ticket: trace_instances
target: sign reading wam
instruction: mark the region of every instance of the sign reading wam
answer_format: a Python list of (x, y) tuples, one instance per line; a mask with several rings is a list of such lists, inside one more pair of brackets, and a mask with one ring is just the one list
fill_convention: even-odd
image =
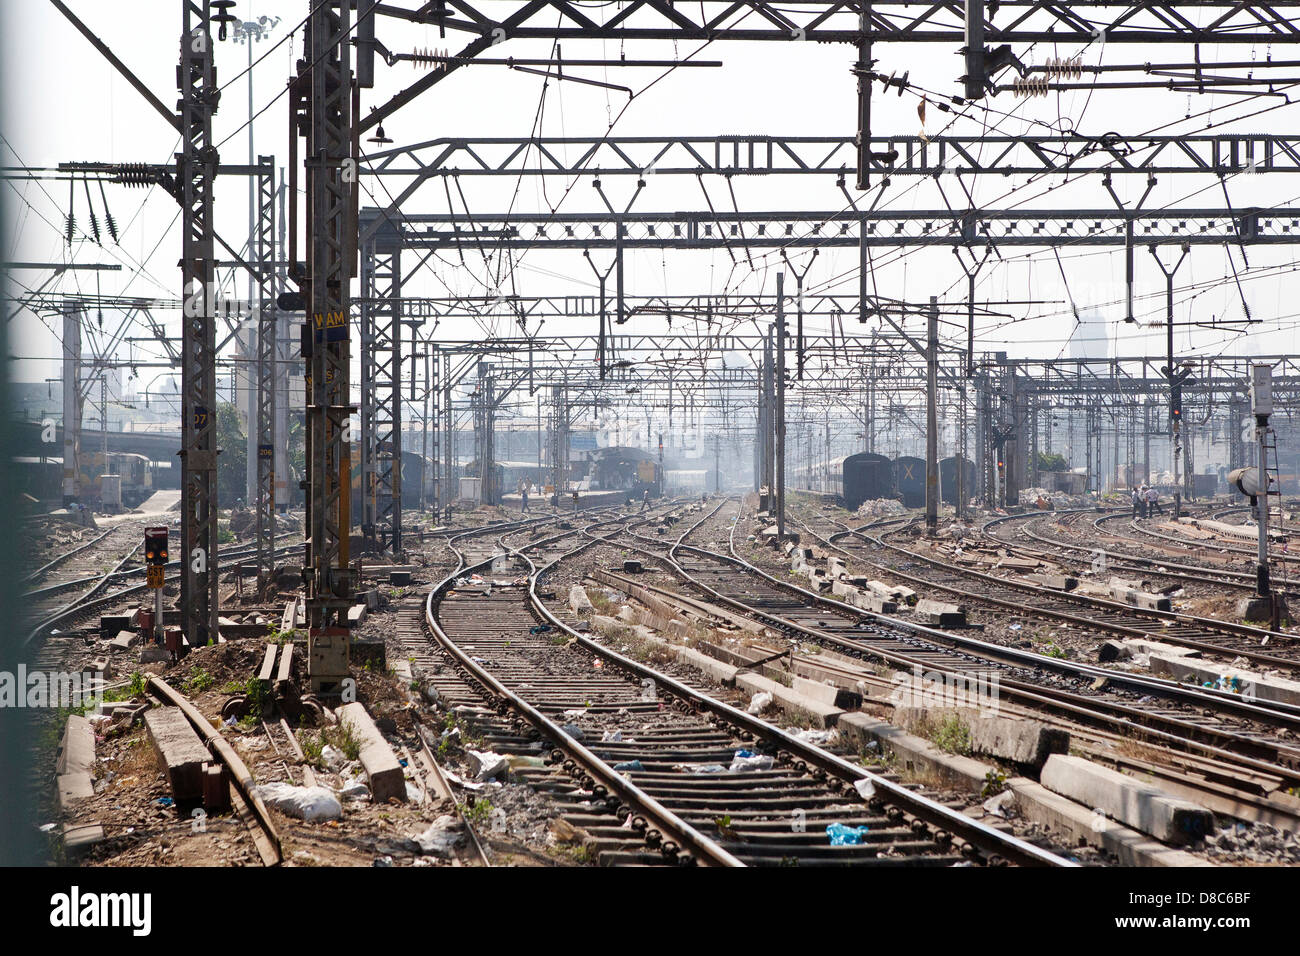
[(348, 337), (348, 315), (344, 310), (334, 312), (312, 314), (315, 341), (332, 342), (346, 341)]

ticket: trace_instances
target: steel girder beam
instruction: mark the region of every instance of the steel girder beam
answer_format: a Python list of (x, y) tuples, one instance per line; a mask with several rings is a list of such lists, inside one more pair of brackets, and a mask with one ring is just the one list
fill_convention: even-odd
[(182, 148), (177, 157), (177, 178), (182, 227), (182, 294), (186, 301), (182, 340), (182, 424), (181, 463), (182, 477), (181, 618), (184, 634), (193, 648), (218, 640), (218, 515), (216, 457), (216, 373), (213, 188), (218, 158), (212, 135), (212, 121), (220, 94), (216, 81), (209, 0), (184, 0), (179, 81)]
[(276, 304), (275, 239), (276, 217), (276, 194), (274, 180), (274, 159), (269, 156), (260, 156), (258, 166), (263, 172), (256, 179), (257, 215), (254, 255), (258, 270), (259, 303), (254, 314), (257, 318), (256, 421), (249, 423), (250, 430), (256, 432), (256, 495), (254, 506), (256, 510), (259, 592), (263, 594), (273, 572), (276, 529), (275, 506), (275, 436), (277, 407), (277, 338), (279, 319)]
[[(669, 175), (777, 175), (843, 177), (857, 173), (857, 142), (854, 136), (718, 136), (542, 137), (447, 137), (370, 154), (363, 159), (362, 174), (391, 178), (414, 178), (421, 182), (441, 177), (589, 177)], [(1131, 136), (1109, 133), (1098, 136), (873, 136), (868, 138), (869, 172), (891, 176), (931, 176), (943, 174), (1214, 174), (1300, 172), (1300, 136), (1262, 133), (1177, 136)]]
[[(491, 296), (423, 297), (403, 296), (402, 303), (404, 319), (417, 323), (458, 318), (508, 317), (512, 323), (519, 319), (598, 318), (601, 313), (600, 296), (522, 296), (512, 295)], [(679, 334), (671, 331), (673, 320), (702, 321), (708, 326), (730, 320), (745, 321), (774, 315), (777, 298), (772, 294), (728, 293), (695, 295), (625, 295), (625, 314), (629, 319), (643, 314), (665, 318), (670, 330), (650, 337), (666, 341), (690, 339), (692, 348), (709, 347), (709, 336)], [(802, 298), (804, 319), (821, 318), (834, 319), (859, 314), (860, 300), (858, 295), (807, 293)], [(869, 296), (871, 311), (897, 314), (918, 314), (919, 306), (877, 296)], [(606, 345), (613, 350), (630, 337), (611, 333)], [(379, 300), (364, 297), (356, 301), (364, 306)], [(539, 336), (533, 340), (544, 343), (554, 340)], [(986, 309), (976, 306), (976, 315), (984, 313)], [(987, 302), (989, 308), (1003, 303)], [(720, 341), (728, 337), (721, 334), (715, 338)], [(642, 339), (648, 336), (638, 335), (631, 339)], [(528, 340), (515, 340), (524, 346)]]
[(351, 603), (352, 583), (349, 565), (350, 505), (349, 366), (350, 351), (349, 280), (355, 248), (355, 223), (352, 218), (352, 179), (344, 168), (354, 155), (354, 129), (351, 119), (352, 77), (350, 62), (350, 3), (346, 0), (313, 0), (308, 21), (309, 133), (306, 158), (309, 244), (308, 264), (310, 356), (308, 360), (307, 454), (309, 671), (314, 690), (331, 690), (347, 673), (346, 612)]
[(402, 275), (400, 246), (383, 246), (370, 242), (363, 247), (361, 259), (361, 287), (364, 298), (361, 307), (361, 422), (363, 498), (365, 535), (374, 538), (378, 550), (392, 549), (395, 554), (401, 550), (401, 379)]
[(1131, 223), (1134, 244), (1291, 244), (1300, 238), (1300, 211), (1288, 207), (1235, 209), (1171, 209), (1133, 212), (1119, 209), (961, 210), (786, 212), (729, 213), (725, 212), (474, 214), (438, 213), (404, 214), (400, 230), (401, 240), (407, 248), (574, 249), (744, 249), (985, 245), (1008, 246), (1124, 246), (1129, 240), (1126, 234)]
[[(777, 4), (759, 0), (702, 0), (697, 4), (677, 4), (667, 0), (630, 0), (607, 17), (603, 10), (598, 21), (570, 0), (479, 0), (478, 5), (460, 0), (450, 3), (440, 1), (409, 9), (385, 2), (375, 5), (377, 14), (473, 36), (456, 56), (469, 59), (509, 39), (574, 39), (813, 42), (854, 44), (861, 58), (872, 43), (945, 43), (963, 45), (967, 36), (965, 3), (917, 4), (901, 0), (794, 0)], [(1041, 0), (1003, 0), (983, 16), (982, 34), (987, 44), (1172, 43), (1199, 44), (1281, 44), (1300, 41), (1300, 15), (1295, 12), (1299, 0), (1280, 0), (1272, 4), (1219, 0), (1176, 2), (1168, 0), (1045, 2)], [(460, 68), (461, 62), (451, 61), (430, 72), (371, 112), (358, 124), (362, 131), (374, 127)], [(995, 8), (1002, 17), (1002, 27), (992, 22)]]
[[(686, 6), (661, 0), (631, 0), (602, 22), (591, 18), (582, 8), (565, 0), (480, 0), (474, 4), (457, 0), (453, 3), (422, 4), (418, 9), (406, 9), (390, 3), (378, 3), (377, 14), (495, 40), (534, 38), (803, 41), (857, 43), (862, 39), (862, 0), (790, 0), (778, 4), (754, 0), (707, 0)], [(1004, 0), (985, 14), (983, 32), (986, 43), (1069, 43), (1101, 40), (1107, 43), (1185, 42), (1200, 43), (1284, 42), (1300, 36), (1299, 18), (1278, 12), (1296, 8), (1293, 0), (1267, 4), (1213, 0), (1173, 2), (1169, 0), (1043, 2), (1039, 0)], [(904, 0), (871, 0), (866, 4), (870, 41), (882, 43), (965, 42), (964, 4), (918, 4)], [(994, 9), (1002, 15), (1002, 26), (993, 23)], [(1192, 11), (1208, 22), (1192, 22)]]

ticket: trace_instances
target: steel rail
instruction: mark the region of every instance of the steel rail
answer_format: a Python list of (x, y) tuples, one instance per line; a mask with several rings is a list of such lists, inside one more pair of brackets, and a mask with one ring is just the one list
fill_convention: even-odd
[[(442, 594), (461, 576), (492, 564), (501, 554), (469, 566), (462, 554), (453, 547), (459, 559), (458, 568), (433, 587), (426, 602), (426, 620), (431, 632), (445, 650), (492, 695), (517, 712), (569, 759), (644, 816), (676, 841), (676, 846), (689, 851), (689, 859), (678, 854), (679, 862), (698, 861), (720, 866), (734, 867), (744, 865), (725, 849), (690, 825), (621, 775), (546, 716), (495, 678), (492, 674), (462, 650), (440, 626), (436, 610)], [(522, 551), (543, 546), (581, 532), (571, 530), (528, 544), (525, 549), (506, 549), (505, 555), (523, 559), (530, 568), (529, 593), (535, 600), (536, 564)]]

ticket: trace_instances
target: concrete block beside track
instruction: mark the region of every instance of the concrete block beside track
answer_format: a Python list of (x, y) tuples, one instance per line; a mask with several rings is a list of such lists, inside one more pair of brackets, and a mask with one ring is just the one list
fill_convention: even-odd
[(569, 603), (571, 610), (576, 614), (583, 616), (594, 613), (594, 607), (584, 588), (579, 585), (573, 585), (570, 590)]
[(956, 716), (964, 723), (968, 731), (970, 750), (974, 753), (1037, 769), (1053, 754), (1068, 753), (1070, 738), (1068, 732), (1048, 726), (1038, 721), (1006, 716), (984, 714), (973, 708), (895, 707), (894, 724), (909, 730), (942, 722)]
[(735, 686), (752, 694), (762, 692), (770, 693), (773, 697), (775, 705), (788, 713), (802, 716), (811, 720), (822, 728), (830, 728), (836, 726), (838, 719), (845, 713), (841, 709), (800, 693), (781, 683), (751, 672), (741, 672), (735, 676)]
[(901, 728), (879, 720), (865, 713), (852, 712), (841, 715), (837, 724), (841, 736), (850, 742), (862, 745), (874, 743), (884, 752), (895, 754), (898, 770), (933, 779), (945, 784), (966, 790), (980, 791), (995, 768), (978, 760), (960, 755), (945, 753), (928, 741)]
[(1191, 681), (1199, 684), (1214, 683), (1226, 678), (1234, 681), (1244, 699), (1300, 705), (1300, 682), (1264, 675), (1230, 666), (1195, 660), (1184, 654), (1176, 655), (1151, 653), (1148, 660), (1150, 669), (1153, 674), (1181, 682)]
[(918, 601), (913, 612), (928, 625), (936, 627), (963, 627), (967, 625), (966, 612), (964, 606), (929, 600)]
[(353, 734), (360, 742), (360, 760), (367, 775), (374, 803), (385, 803), (392, 797), (404, 802), (406, 798), (406, 787), (403, 769), (391, 747), (380, 732), (361, 703), (353, 702), (344, 705), (338, 709), (340, 724), (347, 723)]
[(1104, 812), (1106, 816), (1166, 843), (1182, 843), (1194, 841), (1214, 831), (1213, 813), (1191, 802), (1170, 796), (1157, 787), (1083, 758), (1054, 753), (1044, 764), (1040, 779), (1043, 786), (1084, 805)]
[(1039, 783), (1023, 777), (1016, 777), (1008, 781), (1008, 787), (1015, 795), (1017, 810), (1024, 818), (1045, 828), (1061, 843), (1078, 846), (1091, 845), (1112, 854), (1125, 866), (1158, 867), (1205, 867), (1214, 865), (1180, 849), (1168, 847), (1146, 835), (1113, 820), (1102, 818), (1092, 809), (1053, 792)]
[(166, 773), (173, 797), (177, 803), (201, 800), (203, 793), (203, 774), (205, 765), (212, 759), (210, 753), (179, 707), (166, 706), (152, 709), (145, 713), (145, 725), (154, 748), (165, 765)]
[(1132, 606), (1161, 611), (1170, 611), (1172, 607), (1171, 599), (1166, 596), (1153, 594), (1120, 584), (1112, 583), (1109, 588), (1110, 596)]

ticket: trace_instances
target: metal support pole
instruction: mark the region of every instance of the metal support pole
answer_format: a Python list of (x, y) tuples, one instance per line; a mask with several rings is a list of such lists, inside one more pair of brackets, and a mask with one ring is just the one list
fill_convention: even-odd
[(212, 135), (212, 121), (219, 97), (214, 60), (210, 0), (184, 0), (179, 79), (182, 148), (177, 157), (178, 185), (181, 197), (182, 233), (182, 296), (185, 302), (182, 342), (182, 415), (181, 468), (182, 478), (181, 617), (183, 633), (192, 648), (216, 642), (218, 635), (218, 517), (215, 426), (216, 404), (215, 282), (213, 188), (219, 159)]
[(938, 309), (936, 296), (931, 296), (928, 317), (927, 368), (926, 393), (927, 408), (926, 429), (926, 488), (925, 492), (926, 512), (926, 533), (932, 538), (937, 532), (937, 522), (939, 491), (938, 456), (937, 394), (938, 346)]
[(776, 317), (777, 363), (775, 373), (775, 488), (778, 543), (784, 541), (785, 535), (785, 377), (786, 364), (785, 355), (786, 328), (783, 295), (784, 272), (778, 272), (776, 279)]
[(274, 292), (275, 280), (275, 198), (273, 157), (261, 156), (258, 163), (259, 173), (256, 180), (257, 212), (254, 236), (254, 252), (258, 269), (256, 289), (257, 349), (256, 416), (249, 423), (250, 433), (255, 433), (256, 496), (253, 502), (257, 519), (258, 575), (258, 594), (264, 595), (274, 568), (275, 514), (275, 493), (276, 353), (278, 318)]
[(349, 282), (356, 235), (351, 206), (355, 169), (348, 175), (349, 163), (354, 163), (351, 109), (353, 79), (350, 63), (350, 4), (344, 0), (312, 0), (308, 22), (308, 56), (305, 64), (310, 73), (307, 197), (310, 214), (309, 233), (310, 333), (308, 435), (309, 552), (307, 610), (309, 627), (308, 670), (313, 691), (333, 691), (348, 674), (347, 608), (351, 605), (352, 585), (349, 552), (351, 525), (349, 406), (350, 350)]
[(62, 502), (65, 509), (81, 499), (80, 474), (80, 456), (82, 405), (80, 382), (81, 354), (81, 330), (84, 312), (80, 303), (70, 300), (65, 304), (63, 316), (62, 361)]

